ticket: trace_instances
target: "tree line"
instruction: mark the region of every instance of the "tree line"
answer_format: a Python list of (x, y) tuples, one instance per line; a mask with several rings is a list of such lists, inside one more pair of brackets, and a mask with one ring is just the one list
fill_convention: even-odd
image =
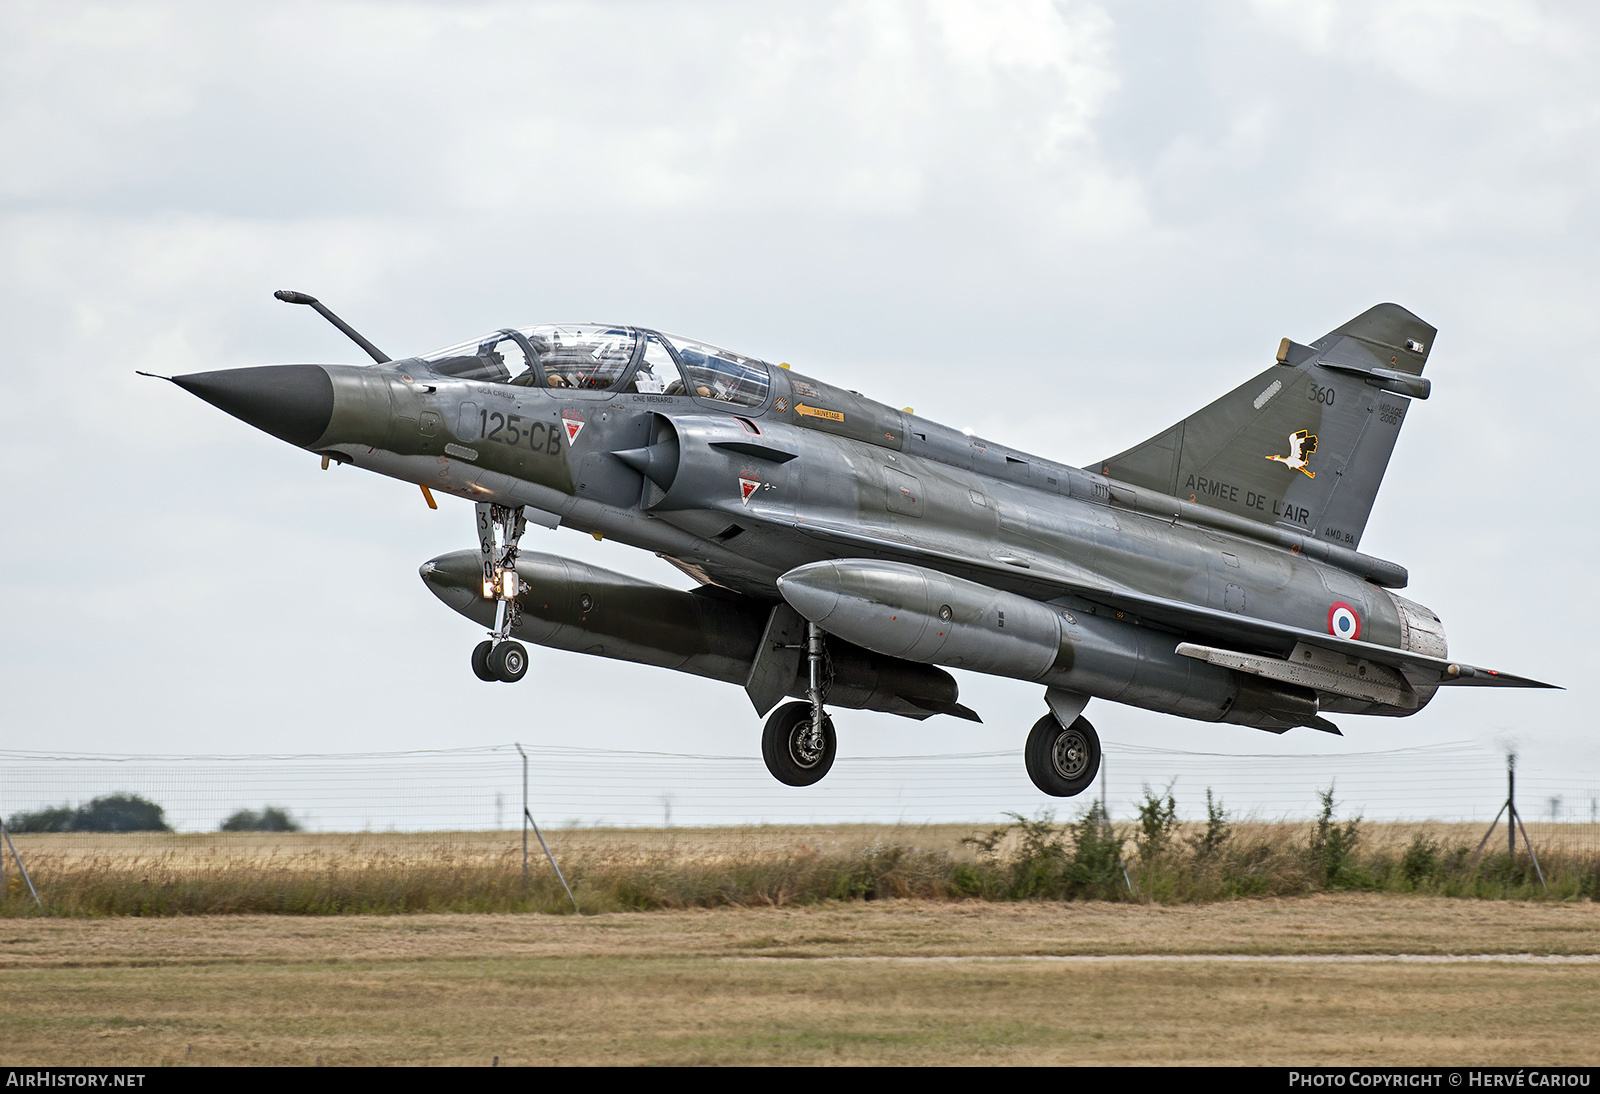
[[(6, 822), (7, 830), (18, 833), (36, 833), (173, 831), (165, 819), (163, 806), (136, 794), (121, 792), (95, 798), (75, 808), (65, 805), (14, 813)], [(229, 832), (248, 831), (288, 832), (299, 831), (300, 826), (285, 809), (268, 805), (259, 810), (239, 809), (220, 824), (220, 830)]]

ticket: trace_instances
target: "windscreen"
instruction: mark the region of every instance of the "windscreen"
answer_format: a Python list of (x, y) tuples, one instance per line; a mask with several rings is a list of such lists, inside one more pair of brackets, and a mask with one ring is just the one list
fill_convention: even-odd
[(631, 363), (640, 337), (629, 328), (588, 324), (534, 326), (517, 330), (505, 329), (479, 339), (447, 347), (422, 357), (439, 374), (476, 380), (530, 386), (608, 391), (623, 377)]
[(690, 393), (747, 407), (755, 407), (765, 404), (770, 384), (770, 370), (768, 364), (701, 342), (667, 334), (682, 364), (686, 382)]

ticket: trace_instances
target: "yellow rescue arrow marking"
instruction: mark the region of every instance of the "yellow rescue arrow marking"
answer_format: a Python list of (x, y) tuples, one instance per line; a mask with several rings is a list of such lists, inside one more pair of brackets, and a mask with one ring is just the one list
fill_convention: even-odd
[(817, 417), (842, 423), (845, 419), (844, 413), (805, 405), (797, 403), (795, 407), (795, 412), (800, 415)]

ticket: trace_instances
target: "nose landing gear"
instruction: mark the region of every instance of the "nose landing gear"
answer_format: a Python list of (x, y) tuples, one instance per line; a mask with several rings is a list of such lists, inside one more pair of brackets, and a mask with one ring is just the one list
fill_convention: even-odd
[(520, 620), (520, 609), (517, 602), (519, 584), (516, 563), (519, 542), (527, 523), (523, 509), (479, 503), (475, 508), (483, 572), (483, 596), (496, 601), (495, 624), (488, 640), (479, 643), (472, 653), (471, 662), (474, 674), (482, 681), (516, 682), (525, 675), (529, 662), (525, 646), (509, 637)]

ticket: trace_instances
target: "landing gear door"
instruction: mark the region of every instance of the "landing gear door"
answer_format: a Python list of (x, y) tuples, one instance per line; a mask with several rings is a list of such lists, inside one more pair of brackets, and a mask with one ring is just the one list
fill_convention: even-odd
[(765, 715), (788, 694), (799, 670), (805, 631), (805, 621), (788, 603), (781, 603), (773, 608), (759, 646), (756, 651), (745, 689), (759, 715)]

